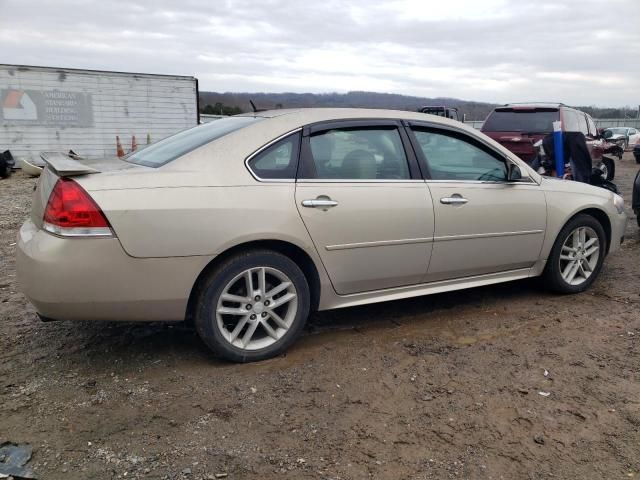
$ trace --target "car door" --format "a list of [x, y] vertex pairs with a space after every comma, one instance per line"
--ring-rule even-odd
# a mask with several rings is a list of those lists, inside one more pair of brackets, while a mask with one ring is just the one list
[[640, 134], [637, 129], [631, 127], [628, 131], [628, 137], [629, 139], [628, 143], [629, 147], [633, 148], [633, 146], [637, 144], [640, 139]]
[[510, 161], [484, 143], [465, 132], [413, 124], [410, 128], [410, 134], [419, 158], [428, 174], [426, 182], [434, 206], [435, 224], [434, 242], [431, 260], [425, 281], [437, 281], [521, 269], [531, 267], [539, 258], [546, 227], [546, 203], [544, 194], [536, 183], [527, 178], [520, 182], [511, 182], [506, 179]]
[[301, 162], [295, 194], [296, 205], [334, 287], [338, 294], [347, 294], [419, 283], [425, 275], [431, 254], [434, 224], [431, 198], [425, 189], [414, 154], [410, 149], [406, 133], [397, 121], [368, 120], [318, 124], [304, 129], [301, 152]]

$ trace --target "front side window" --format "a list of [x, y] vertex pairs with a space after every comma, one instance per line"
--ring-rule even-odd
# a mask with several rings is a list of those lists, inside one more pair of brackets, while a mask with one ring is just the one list
[[262, 120], [260, 117], [248, 117], [237, 116], [224, 118], [190, 128], [173, 135], [134, 152], [125, 157], [124, 160], [135, 164], [151, 167], [159, 167], [173, 160], [232, 132], [248, 126]]
[[414, 129], [415, 138], [426, 160], [430, 174], [432, 180], [467, 181], [507, 181], [507, 167], [505, 161], [470, 139], [460, 134], [439, 132], [431, 130]]
[[253, 157], [249, 162], [249, 166], [252, 172], [258, 177], [262, 179], [295, 179], [296, 174], [300, 133], [295, 133], [275, 143]]
[[312, 159], [315, 170], [315, 177], [319, 179], [365, 180], [385, 179], [389, 180], [410, 178], [407, 160], [399, 132], [396, 128], [354, 128], [350, 129], [338, 129], [326, 131], [311, 136], [310, 141]]

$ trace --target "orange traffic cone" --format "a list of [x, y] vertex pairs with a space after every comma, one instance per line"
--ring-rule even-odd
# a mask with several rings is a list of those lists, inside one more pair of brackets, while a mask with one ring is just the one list
[[136, 138], [135, 135], [132, 135], [132, 138], [131, 151], [135, 151], [137, 148]]
[[116, 143], [117, 155], [118, 157], [122, 157], [126, 154], [125, 153], [120, 142], [119, 136], [116, 136]]

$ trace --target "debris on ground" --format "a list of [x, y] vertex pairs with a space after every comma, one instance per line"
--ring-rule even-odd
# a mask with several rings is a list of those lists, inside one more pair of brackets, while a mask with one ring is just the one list
[[[131, 479], [184, 480], [257, 479], [461, 478], [612, 479], [640, 473], [639, 295], [640, 235], [632, 208], [622, 251], [607, 256], [599, 277], [585, 294], [553, 296], [529, 280], [314, 314], [299, 342], [284, 355], [258, 364], [235, 365], [215, 360], [188, 325], [126, 322], [41, 322], [17, 286], [15, 262], [17, 231], [28, 216], [35, 181], [19, 171], [0, 183], [0, 439], [33, 445], [34, 453], [28, 464], [40, 480]], [[637, 166], [629, 153], [616, 166], [616, 182], [628, 201]], [[551, 393], [543, 399], [537, 392]]]
[[7, 476], [11, 476], [17, 479], [35, 479], [33, 472], [27, 465], [31, 458], [32, 454], [32, 449], [30, 445], [26, 444], [17, 444], [9, 442], [0, 443], [0, 474]]

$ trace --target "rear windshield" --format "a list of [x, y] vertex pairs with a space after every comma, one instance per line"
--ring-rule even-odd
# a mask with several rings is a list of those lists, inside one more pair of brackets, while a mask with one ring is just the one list
[[230, 133], [262, 120], [260, 117], [229, 117], [216, 120], [184, 130], [178, 133], [152, 144], [125, 157], [124, 160], [135, 164], [152, 167], [159, 167], [199, 147]]
[[553, 122], [559, 119], [559, 111], [556, 109], [536, 109], [524, 110], [500, 109], [492, 112], [486, 120], [482, 128], [483, 132], [511, 132], [534, 133], [549, 133], [553, 131]]

